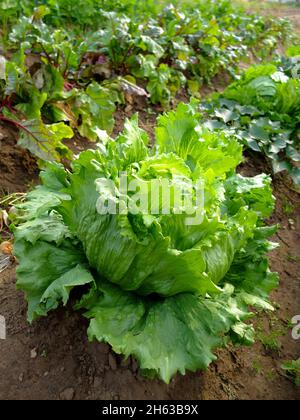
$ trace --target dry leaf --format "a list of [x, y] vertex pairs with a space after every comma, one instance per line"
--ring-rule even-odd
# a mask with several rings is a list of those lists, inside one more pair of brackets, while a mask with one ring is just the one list
[[8, 214], [6, 210], [0, 210], [0, 233], [4, 227], [5, 226], [7, 226], [7, 228], [9, 224], [8, 219]]
[[11, 255], [13, 250], [13, 248], [12, 243], [8, 241], [5, 241], [0, 244], [0, 253], [7, 255]]

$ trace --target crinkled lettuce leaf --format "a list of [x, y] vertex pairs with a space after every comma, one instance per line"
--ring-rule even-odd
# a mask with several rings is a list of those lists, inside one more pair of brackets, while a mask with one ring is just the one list
[[[28, 303], [28, 317], [29, 321], [33, 321], [37, 317], [46, 315], [48, 311], [57, 308], [60, 302], [67, 303], [71, 290], [76, 286], [80, 286], [94, 282], [93, 278], [86, 263], [86, 259], [81, 245], [70, 233], [68, 228], [63, 222], [61, 215], [51, 209], [52, 203], [48, 207], [44, 214], [33, 219], [30, 219], [15, 230], [15, 239], [14, 252], [20, 263], [17, 269], [17, 288], [25, 292]], [[43, 195], [40, 188], [40, 196]]]
[[[237, 302], [231, 295], [232, 289], [226, 290], [216, 298], [203, 298], [190, 293], [183, 293], [167, 298], [142, 298], [132, 293], [124, 292], [120, 289], [108, 284], [102, 283], [81, 300], [80, 306], [89, 310], [84, 315], [91, 319], [88, 331], [89, 338], [107, 342], [111, 344], [115, 352], [128, 356], [132, 355], [138, 359], [141, 369], [146, 370], [148, 374], [155, 373], [167, 383], [178, 370], [183, 375], [187, 370], [194, 371], [200, 368], [205, 369], [216, 357], [213, 353], [214, 348], [224, 345], [226, 341], [225, 333], [229, 333], [234, 326], [240, 326], [241, 340], [245, 339], [244, 332], [251, 328], [242, 322], [250, 316], [243, 307], [238, 307]], [[244, 326], [242, 330], [240, 323]]]

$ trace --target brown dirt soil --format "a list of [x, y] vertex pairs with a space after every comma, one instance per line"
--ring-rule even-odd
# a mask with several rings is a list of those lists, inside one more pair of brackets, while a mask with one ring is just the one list
[[[137, 363], [133, 360], [125, 361], [119, 356], [113, 353], [108, 345], [88, 342], [86, 334], [87, 322], [79, 313], [73, 311], [71, 305], [53, 312], [47, 317], [34, 322], [31, 327], [26, 320], [26, 303], [22, 293], [15, 290], [15, 267], [10, 267], [0, 274], [0, 314], [6, 318], [7, 338], [0, 341], [0, 399], [164, 399], [168, 400], [181, 399], [300, 399], [300, 392], [289, 379], [285, 377], [280, 367], [283, 361], [300, 357], [300, 342], [292, 339], [290, 321], [293, 316], [300, 313], [299, 245], [300, 241], [300, 199], [298, 194], [291, 190], [285, 177], [279, 176], [274, 182], [274, 192], [277, 198], [276, 210], [270, 223], [280, 223], [281, 227], [274, 240], [280, 243], [281, 247], [270, 255], [272, 269], [280, 272], [280, 286], [272, 295], [272, 300], [280, 304], [274, 314], [260, 314], [255, 321], [259, 332], [259, 339], [253, 347], [245, 347], [235, 348], [231, 346], [217, 351], [218, 360], [205, 372], [189, 373], [184, 376], [177, 375], [168, 386], [157, 380], [144, 379], [139, 373]], [[1, 186], [5, 188], [13, 186], [15, 191], [23, 190], [30, 179], [26, 165], [23, 166], [23, 154], [13, 147], [10, 153], [6, 146], [7, 156], [12, 155], [16, 176], [1, 178]], [[259, 156], [248, 156], [240, 169], [243, 174], [254, 175], [265, 170], [266, 164]], [[119, 128], [122, 127], [123, 115], [130, 115], [131, 111], [127, 109], [119, 118]], [[78, 150], [88, 146], [78, 138], [77, 143]], [[147, 119], [142, 118], [142, 126], [151, 126], [147, 112]]]
[[17, 192], [23, 192], [27, 190], [29, 185], [36, 182], [38, 178], [37, 166], [35, 160], [28, 151], [16, 146], [18, 135], [18, 131], [8, 125], [0, 125], [0, 196], [6, 194]]

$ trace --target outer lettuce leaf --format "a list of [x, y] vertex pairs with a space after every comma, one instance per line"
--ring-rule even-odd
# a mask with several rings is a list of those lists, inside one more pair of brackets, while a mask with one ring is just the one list
[[56, 309], [61, 301], [66, 304], [68, 300], [70, 291], [76, 286], [82, 285], [93, 282], [93, 278], [89, 270], [85, 267], [83, 253], [70, 243], [66, 242], [59, 247], [57, 245], [42, 241], [38, 241], [33, 245], [28, 242], [20, 240], [15, 244], [14, 251], [18, 259], [22, 261], [17, 270], [18, 281], [17, 282], [17, 288], [25, 292], [28, 303], [28, 320], [31, 322], [39, 316], [45, 316], [51, 310]]
[[244, 329], [240, 326], [241, 322], [250, 316], [242, 309], [238, 308], [235, 299], [230, 296], [231, 289], [215, 299], [204, 299], [191, 294], [182, 293], [170, 298], [162, 299], [141, 298], [131, 293], [126, 293], [115, 287], [105, 284], [101, 284], [87, 296], [82, 299], [81, 306], [89, 310], [86, 315], [91, 320], [88, 332], [89, 338], [109, 342], [117, 353], [123, 353], [127, 358], [130, 354], [138, 359], [141, 369], [157, 374], [163, 380], [168, 383], [173, 375], [178, 371], [183, 374], [188, 370], [194, 371], [200, 368], [205, 369], [217, 357], [211, 352], [214, 348], [225, 344], [224, 333], [228, 333], [232, 327], [239, 325], [243, 340], [247, 326], [243, 323]]
[[[49, 200], [47, 207], [45, 204], [37, 208], [37, 214], [42, 210], [43, 214], [32, 219], [32, 206], [27, 206], [28, 221], [15, 229], [15, 238], [14, 253], [21, 262], [17, 269], [17, 288], [25, 291], [28, 302], [28, 318], [30, 322], [39, 316], [47, 315], [48, 311], [56, 308], [61, 300], [65, 305], [68, 300], [69, 294], [73, 287], [93, 282], [93, 278], [87, 267], [81, 245], [71, 235], [67, 226], [63, 223], [61, 215], [50, 208], [58, 202]], [[40, 198], [44, 197], [45, 189], [40, 188], [32, 195], [35, 203]]]
[[224, 278], [224, 282], [228, 282], [236, 287], [236, 290], [242, 294], [246, 292], [254, 297], [260, 298], [267, 302], [269, 294], [274, 288], [278, 286], [278, 274], [270, 272], [267, 258], [265, 257], [266, 253], [276, 248], [278, 245], [271, 242], [266, 239], [277, 231], [277, 226], [272, 227], [257, 227], [254, 233], [253, 239], [248, 242], [245, 248], [235, 255], [235, 258], [229, 271]]
[[246, 205], [257, 212], [261, 217], [265, 218], [270, 217], [274, 209], [275, 198], [272, 194], [271, 183], [271, 178], [264, 174], [258, 175], [252, 178], [244, 177], [239, 174], [237, 174], [227, 179], [225, 184], [226, 186], [227, 206], [226, 211], [233, 211], [234, 208], [239, 208], [241, 204]]

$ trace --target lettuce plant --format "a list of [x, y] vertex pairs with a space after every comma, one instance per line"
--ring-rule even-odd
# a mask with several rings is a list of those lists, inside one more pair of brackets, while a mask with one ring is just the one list
[[300, 117], [300, 79], [295, 77], [297, 72], [297, 64], [291, 60], [283, 59], [281, 65], [267, 64], [250, 67], [241, 75], [240, 79], [228, 86], [223, 93], [214, 96], [212, 101], [204, 102], [201, 106], [205, 118], [210, 117], [204, 124], [210, 129], [226, 131], [237, 136], [248, 148], [266, 155], [271, 164], [274, 174], [283, 171], [287, 171], [298, 188], [300, 184], [300, 171], [299, 167], [300, 157], [299, 141]]
[[[116, 353], [136, 356], [143, 372], [152, 376], [156, 375], [167, 383], [177, 371], [183, 374], [188, 370], [205, 369], [215, 358], [214, 349], [229, 342], [248, 344], [253, 342], [253, 326], [246, 321], [255, 314], [248, 307], [272, 310], [268, 297], [269, 293], [277, 284], [277, 275], [270, 272], [265, 254], [276, 246], [267, 239], [277, 228], [264, 226], [263, 219], [271, 215], [274, 204], [269, 177], [263, 174], [249, 179], [235, 172], [242, 159], [242, 147], [234, 137], [212, 132], [198, 124], [199, 119], [191, 105], [180, 104], [177, 110], [160, 116], [156, 130], [156, 146], [150, 149], [148, 135], [139, 127], [136, 116], [126, 122], [124, 131], [114, 140], [104, 135], [97, 149], [84, 151], [74, 161], [70, 170], [66, 170], [59, 163], [48, 163], [41, 175], [42, 184], [29, 193], [26, 202], [19, 207], [21, 223], [15, 230], [15, 254], [20, 262], [17, 271], [17, 287], [25, 292], [28, 303], [28, 318], [30, 322], [54, 309], [61, 303], [66, 304], [73, 289], [77, 289], [76, 297], [81, 295], [75, 309], [84, 309], [84, 315], [90, 319], [88, 338], [108, 342]], [[183, 204], [180, 213], [172, 206], [169, 213], [162, 214], [160, 198], [156, 203], [148, 187], [154, 179], [161, 183], [166, 179], [171, 187], [201, 180], [203, 187], [202, 219], [198, 224], [187, 224], [186, 220], [191, 214]], [[125, 171], [129, 180], [135, 180], [149, 192], [151, 205], [159, 210], [152, 212], [132, 211], [111, 213], [99, 212], [99, 197], [106, 203], [122, 204], [133, 201], [133, 192], [121, 193], [121, 176]]]

